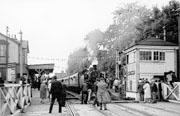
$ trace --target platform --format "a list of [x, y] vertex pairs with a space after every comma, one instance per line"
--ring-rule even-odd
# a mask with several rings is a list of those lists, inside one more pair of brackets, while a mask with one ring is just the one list
[[[119, 116], [120, 114], [124, 116], [168, 116], [180, 116], [180, 104], [167, 102], [159, 102], [155, 104], [145, 103], [124, 102], [123, 102], [119, 101], [120, 102], [114, 102], [107, 105], [108, 110], [99, 110], [99, 107], [95, 107], [91, 104], [79, 104], [79, 102], [69, 105], [74, 114], [74, 116]], [[58, 111], [58, 107], [57, 103], [54, 105], [53, 110], [51, 114], [48, 113], [50, 104], [48, 99], [47, 99], [45, 104], [42, 104], [40, 103], [39, 92], [38, 90], [33, 90], [33, 96], [32, 103], [28, 108], [24, 110], [26, 112], [24, 113], [20, 113], [12, 115], [13, 116], [73, 116], [69, 113], [69, 109], [67, 107], [63, 107], [62, 110], [62, 114], [59, 114]]]

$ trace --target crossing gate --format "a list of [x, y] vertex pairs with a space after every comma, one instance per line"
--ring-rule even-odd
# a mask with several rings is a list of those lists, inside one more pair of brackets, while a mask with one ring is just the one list
[[162, 84], [163, 92], [162, 92], [164, 99], [169, 101], [176, 102], [180, 103], [180, 82], [174, 82], [174, 88], [173, 88], [167, 84], [165, 83]]
[[21, 111], [29, 105], [30, 105], [31, 101], [31, 86], [28, 84], [21, 86], [23, 85], [17, 84], [5, 84], [5, 86], [4, 87], [0, 87], [0, 116], [4, 116], [14, 114], [19, 111]]

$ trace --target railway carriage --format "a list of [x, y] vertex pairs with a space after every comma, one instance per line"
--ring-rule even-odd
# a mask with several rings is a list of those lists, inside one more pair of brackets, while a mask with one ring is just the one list
[[[88, 70], [84, 69], [86, 70], [80, 71], [82, 72], [75, 73], [66, 77], [59, 79], [57, 80], [61, 81], [62, 79], [64, 80], [64, 84], [65, 84], [68, 90], [78, 93], [80, 93], [82, 85], [84, 82], [84, 80], [88, 80], [91, 84], [92, 81], [92, 83], [97, 79], [92, 78], [94, 76], [90, 75], [92, 72], [88, 72]], [[99, 71], [98, 73], [98, 78], [100, 74], [100, 73]], [[96, 76], [97, 78], [97, 75], [95, 75]], [[90, 76], [91, 78], [89, 78]]]
[[79, 93], [83, 82], [84, 82], [84, 74], [83, 76], [82, 72], [78, 72], [80, 73], [75, 73], [69, 76], [68, 76], [57, 80], [60, 81], [63, 79], [64, 81], [65, 86], [66, 84], [67, 89], [75, 92]]

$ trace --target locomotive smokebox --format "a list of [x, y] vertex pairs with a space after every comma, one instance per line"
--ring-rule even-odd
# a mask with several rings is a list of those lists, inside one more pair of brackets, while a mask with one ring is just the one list
[[93, 67], [96, 71], [97, 68], [97, 65], [93, 65]]

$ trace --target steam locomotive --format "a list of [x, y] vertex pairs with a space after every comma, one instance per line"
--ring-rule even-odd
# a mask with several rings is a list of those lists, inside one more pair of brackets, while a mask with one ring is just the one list
[[89, 84], [93, 85], [96, 80], [97, 77], [101, 77], [105, 75], [102, 73], [99, 72], [101, 71], [89, 71], [85, 69], [86, 70], [80, 71], [82, 72], [75, 73], [69, 76], [59, 79], [58, 79], [59, 81], [64, 80], [64, 82], [63, 82], [66, 86], [68, 90], [78, 93], [80, 93], [82, 85], [86, 79], [89, 83]]

